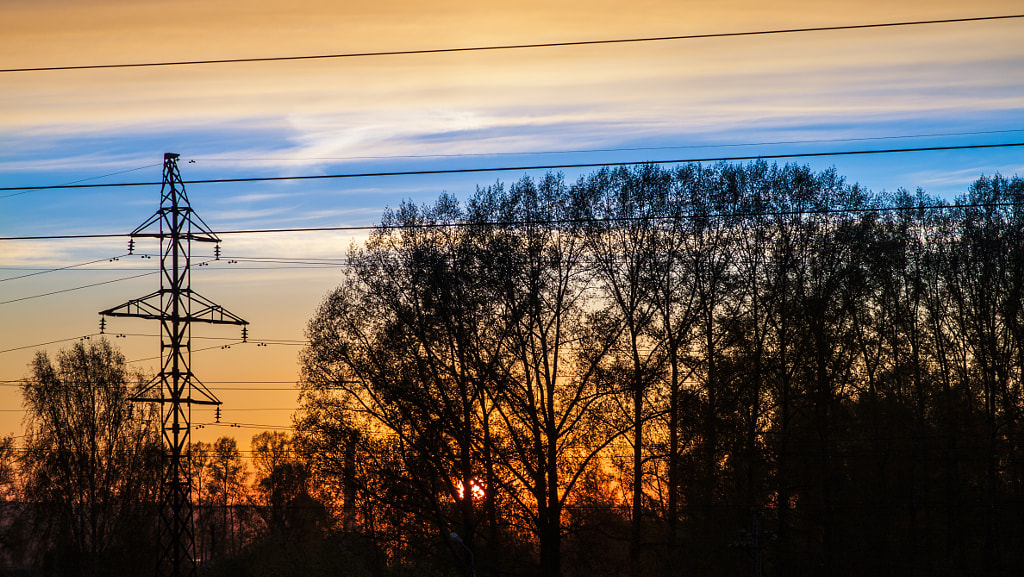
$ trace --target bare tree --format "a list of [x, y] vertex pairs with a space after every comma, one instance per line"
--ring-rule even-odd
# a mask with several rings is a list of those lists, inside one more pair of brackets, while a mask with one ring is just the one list
[[[420, 496], [418, 515], [429, 521], [455, 557], [462, 557], [461, 545], [450, 543], [446, 536], [456, 528], [463, 545], [474, 551], [482, 504], [493, 522], [495, 493], [499, 490], [490, 463], [487, 389], [503, 349], [507, 322], [492, 286], [503, 279], [491, 276], [487, 263], [493, 252], [479, 242], [473, 227], [454, 226], [465, 218], [454, 200], [444, 196], [432, 208], [407, 204], [385, 215], [385, 226], [374, 233], [365, 248], [350, 251], [351, 272], [342, 286], [327, 298], [307, 330], [312, 344], [304, 353], [304, 386], [312, 393], [335, 397], [347, 420], [367, 443], [383, 435], [394, 447], [381, 455], [401, 456], [410, 466], [395, 469], [394, 483]], [[483, 501], [468, 488], [486, 486]], [[455, 503], [456, 515], [447, 515], [448, 503]]]
[[35, 511], [33, 517], [61, 566], [59, 570], [68, 574], [96, 575], [119, 570], [139, 552], [128, 549], [136, 540], [150, 534], [151, 526], [138, 524], [155, 499], [160, 476], [160, 441], [150, 406], [132, 406], [129, 398], [144, 381], [143, 376], [127, 369], [123, 356], [106, 340], [75, 343], [70, 349], [59, 351], [55, 365], [44, 351], [37, 354], [31, 365], [31, 375], [22, 382], [23, 401], [28, 412], [23, 473], [26, 482], [25, 495]]
[[581, 476], [592, 466], [598, 454], [624, 432], [607, 419], [607, 387], [600, 386], [600, 366], [618, 337], [619, 327], [613, 318], [587, 307], [593, 277], [580, 224], [587, 199], [578, 188], [571, 191], [560, 176], [549, 174], [537, 183], [525, 178], [508, 189], [493, 188], [477, 193], [478, 221], [508, 223], [496, 231], [497, 242], [510, 249], [510, 262], [496, 272], [507, 279], [500, 298], [508, 311], [518, 311], [510, 334], [509, 351], [494, 389], [495, 409], [501, 424], [502, 438], [497, 450], [502, 466], [514, 482], [510, 495], [531, 521], [539, 542], [541, 573], [553, 577], [561, 573], [562, 513]]
[[208, 484], [211, 503], [215, 503], [220, 509], [220, 536], [215, 533], [211, 535], [211, 555], [215, 556], [232, 553], [239, 547], [240, 517], [238, 509], [243, 503], [246, 492], [246, 480], [249, 472], [237, 446], [237, 441], [232, 437], [219, 437], [213, 444], [209, 457], [210, 478]]
[[646, 504], [645, 470], [651, 461], [645, 438], [651, 435], [646, 424], [662, 409], [662, 399], [655, 385], [660, 379], [666, 354], [665, 348], [666, 332], [658, 330], [658, 301], [656, 295], [664, 269], [660, 255], [659, 220], [665, 214], [672, 182], [672, 174], [654, 166], [646, 166], [633, 170], [601, 171], [585, 180], [582, 192], [593, 212], [585, 213], [590, 222], [585, 228], [587, 250], [594, 260], [595, 279], [601, 295], [594, 298], [621, 327], [620, 338], [613, 347], [607, 361], [617, 387], [615, 398], [623, 398], [615, 405], [631, 428], [629, 440], [632, 457], [628, 467], [631, 480], [631, 508], [630, 569], [632, 576], [641, 574], [640, 553], [643, 547], [643, 517]]

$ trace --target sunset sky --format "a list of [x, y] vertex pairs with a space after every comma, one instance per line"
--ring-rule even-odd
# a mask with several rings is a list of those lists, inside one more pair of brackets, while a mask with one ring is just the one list
[[[163, 152], [179, 152], [184, 180], [657, 160], [1024, 142], [1024, 18], [980, 22], [531, 49], [207, 65], [0, 73], [0, 187], [160, 180]], [[1024, 14], [1020, 1], [928, 2], [579, 1], [435, 2], [237, 1], [5, 0], [0, 8], [0, 69], [335, 54], [654, 37]], [[193, 270], [192, 288], [249, 321], [250, 343], [221, 349], [240, 334], [235, 327], [194, 326], [193, 371], [224, 400], [223, 421], [253, 428], [207, 427], [193, 434], [203, 441], [228, 433], [245, 442], [265, 425], [287, 426], [296, 403], [297, 355], [306, 323], [325, 294], [338, 283], [346, 249], [366, 233], [223, 234], [223, 260]], [[16, 386], [36, 350], [54, 351], [98, 330], [98, 312], [157, 289], [156, 258], [125, 257], [127, 238], [0, 241], [0, 434], [21, 434], [20, 394]], [[520, 179], [519, 172], [195, 185], [186, 187], [193, 207], [214, 230], [369, 226], [404, 199], [429, 203], [444, 191], [465, 199], [479, 186]], [[159, 186], [0, 192], [0, 237], [128, 233], [156, 211]], [[1024, 174], [1024, 147], [866, 156], [822, 157], [804, 160], [816, 170], [831, 168], [876, 192], [908, 187], [952, 199], [982, 174]], [[137, 367], [155, 372], [160, 348], [155, 321], [110, 318], [107, 331]], [[212, 410], [195, 409], [193, 423], [212, 422]], [[156, 243], [140, 242], [136, 253], [156, 253]], [[109, 281], [102, 285], [45, 296], [39, 295]], [[593, 170], [565, 168], [569, 179]], [[53, 273], [44, 270], [99, 261]]]

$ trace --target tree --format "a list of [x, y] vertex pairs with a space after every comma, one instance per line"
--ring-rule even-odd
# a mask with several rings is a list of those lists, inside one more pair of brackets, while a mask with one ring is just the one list
[[632, 576], [641, 574], [640, 553], [643, 541], [642, 520], [645, 504], [645, 466], [649, 452], [644, 438], [650, 436], [647, 424], [660, 409], [654, 385], [661, 375], [665, 351], [665, 331], [657, 331], [657, 306], [656, 289], [661, 286], [665, 268], [659, 251], [658, 216], [664, 215], [672, 180], [672, 174], [654, 166], [646, 166], [631, 170], [601, 171], [587, 179], [584, 192], [594, 209], [588, 215], [592, 223], [584, 229], [588, 251], [594, 258], [595, 277], [603, 298], [610, 302], [605, 311], [623, 328], [608, 360], [621, 401], [615, 404], [632, 430], [629, 439], [632, 458], [627, 470], [632, 480], [630, 562]]
[[14, 437], [10, 435], [0, 438], [0, 501], [5, 502], [10, 499], [16, 476], [15, 461], [15, 452]]
[[79, 342], [57, 354], [55, 365], [45, 352], [38, 352], [31, 365], [31, 375], [21, 383], [27, 415], [25, 453], [22, 463], [25, 480], [25, 498], [31, 503], [37, 534], [45, 541], [46, 553], [55, 571], [68, 575], [94, 575], [128, 572], [150, 564], [139, 561], [138, 556], [151, 553], [151, 548], [141, 545], [153, 538], [153, 523], [144, 520], [151, 514], [160, 481], [160, 440], [155, 411], [149, 406], [133, 406], [129, 398], [145, 381], [142, 375], [127, 368], [123, 356], [106, 340]]
[[310, 474], [304, 458], [297, 450], [294, 436], [280, 431], [265, 431], [252, 437], [252, 457], [254, 472], [252, 502], [257, 531], [243, 549], [247, 565], [244, 573], [253, 577], [270, 576], [278, 577], [297, 576], [336, 575], [343, 566], [356, 574], [349, 559], [340, 559], [332, 545], [329, 518], [326, 506], [310, 495], [309, 484]]
[[0, 559], [7, 561], [9, 555], [18, 553], [15, 549], [12, 539], [15, 535], [13, 529], [16, 524], [19, 511], [16, 492], [17, 488], [16, 450], [13, 436], [9, 435], [0, 439]]
[[[601, 573], [795, 574], [842, 571], [851, 575], [1002, 573], [1024, 561], [1018, 542], [1024, 534], [1024, 450], [1024, 180], [983, 177], [955, 204], [908, 192], [874, 195], [828, 171], [761, 163], [602, 171], [568, 184], [558, 175], [479, 189], [463, 209], [447, 195], [431, 207], [404, 206], [388, 215], [367, 246], [351, 251], [352, 270], [311, 323], [304, 367], [303, 411], [297, 421], [317, 489], [342, 504], [347, 539], [355, 528], [382, 546], [374, 562], [424, 571], [449, 567], [460, 552], [446, 536], [455, 527], [479, 560], [500, 540], [505, 560], [540, 557], [540, 574], [561, 574], [563, 547], [576, 572]], [[482, 504], [464, 490], [478, 475], [487, 482]], [[637, 554], [643, 549], [668, 553], [660, 567]], [[483, 574], [506, 569], [481, 565]]]
[[210, 482], [212, 475], [211, 458], [213, 451], [213, 444], [201, 441], [191, 443], [189, 450], [191, 469], [195, 523], [195, 553], [196, 559], [200, 564], [209, 559], [213, 553], [212, 548], [215, 541], [215, 528], [212, 519], [215, 514], [210, 506]]
[[214, 532], [212, 537], [211, 552], [213, 556], [233, 553], [238, 546], [239, 518], [237, 507], [241, 502], [246, 491], [247, 468], [241, 457], [236, 440], [232, 437], [220, 437], [213, 444], [209, 457], [210, 479], [208, 484], [211, 501], [220, 507], [221, 518], [219, 539]]
[[279, 431], [265, 431], [253, 436], [251, 444], [253, 453], [254, 479], [257, 501], [262, 509], [262, 515], [267, 531], [278, 534], [286, 534], [298, 525], [301, 517], [312, 508], [308, 488], [309, 472], [304, 462], [296, 453], [292, 437], [287, 433]]
[[[431, 526], [436, 536], [445, 539], [455, 527], [468, 548], [475, 549], [480, 504], [469, 491], [459, 490], [489, 476], [486, 443], [478, 443], [487, 411], [484, 389], [502, 346], [502, 320], [491, 290], [492, 278], [482, 274], [488, 253], [471, 230], [446, 226], [461, 218], [461, 210], [451, 198], [443, 197], [431, 208], [405, 204], [385, 215], [386, 227], [374, 232], [364, 249], [350, 251], [351, 270], [343, 285], [328, 297], [307, 329], [311, 344], [303, 356], [304, 385], [313, 393], [334, 395], [353, 429], [377, 433], [363, 436], [367, 442], [380, 442], [379, 437], [388, 437], [392, 446], [376, 455], [389, 461], [380, 469], [394, 474], [388, 491], [400, 491], [411, 498], [403, 507]], [[496, 486], [487, 478], [490, 496]]]
[[595, 286], [582, 229], [588, 198], [584, 193], [585, 181], [569, 187], [561, 176], [550, 174], [537, 182], [525, 177], [506, 191], [498, 186], [477, 192], [471, 212], [470, 223], [506, 223], [490, 227], [493, 236], [489, 244], [504, 247], [507, 257], [496, 260], [493, 276], [503, 279], [496, 297], [511, 314], [506, 349], [491, 391], [502, 441], [494, 447], [510, 480], [508, 492], [524, 517], [530, 520], [539, 544], [541, 574], [551, 577], [561, 575], [562, 514], [583, 474], [592, 467], [601, 451], [626, 432], [606, 416], [614, 412], [607, 405], [610, 388], [601, 382], [601, 367], [622, 328], [615, 318], [588, 306], [587, 294]]

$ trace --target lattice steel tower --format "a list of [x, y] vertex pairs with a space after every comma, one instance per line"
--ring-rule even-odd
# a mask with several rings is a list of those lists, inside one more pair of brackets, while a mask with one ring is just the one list
[[[246, 321], [194, 292], [190, 285], [191, 242], [218, 243], [219, 239], [190, 207], [177, 164], [179, 154], [165, 153], [160, 209], [131, 233], [131, 238], [160, 238], [160, 290], [99, 313], [105, 316], [136, 317], [161, 321], [161, 371], [132, 399], [139, 402], [160, 403], [162, 418], [162, 434], [165, 452], [160, 509], [160, 550], [157, 562], [157, 576], [191, 577], [196, 574], [194, 533], [192, 520], [190, 438], [191, 405], [219, 405], [220, 401], [191, 372], [190, 323], [195, 322], [221, 324], [248, 325]], [[158, 226], [158, 232], [146, 231]]]

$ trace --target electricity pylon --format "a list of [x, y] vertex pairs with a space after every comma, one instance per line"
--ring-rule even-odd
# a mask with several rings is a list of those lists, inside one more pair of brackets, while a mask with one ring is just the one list
[[[160, 550], [157, 562], [157, 576], [194, 577], [196, 573], [194, 532], [192, 522], [190, 438], [191, 405], [219, 405], [221, 401], [191, 373], [190, 323], [195, 322], [242, 325], [249, 323], [193, 291], [190, 285], [191, 241], [217, 243], [219, 239], [190, 207], [177, 164], [179, 154], [165, 153], [160, 209], [130, 234], [131, 238], [147, 237], [160, 239], [160, 290], [98, 313], [105, 316], [135, 317], [161, 321], [161, 371], [131, 400], [161, 405], [163, 443], [165, 448], [160, 510]], [[158, 232], [148, 231], [158, 225]]]

